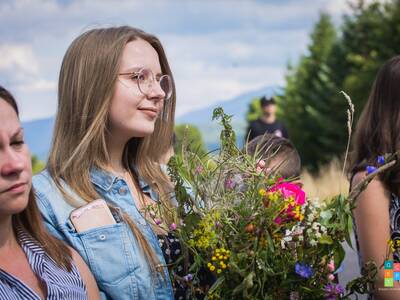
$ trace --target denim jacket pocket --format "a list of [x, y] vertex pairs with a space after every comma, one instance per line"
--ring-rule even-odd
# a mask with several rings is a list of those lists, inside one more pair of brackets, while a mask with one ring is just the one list
[[77, 233], [77, 236], [80, 240], [86, 253], [89, 265], [92, 272], [100, 284], [116, 285], [130, 275], [136, 266], [132, 265], [132, 261], [128, 260], [128, 239], [126, 229], [124, 223], [117, 223], [112, 225], [92, 229], [83, 232]]

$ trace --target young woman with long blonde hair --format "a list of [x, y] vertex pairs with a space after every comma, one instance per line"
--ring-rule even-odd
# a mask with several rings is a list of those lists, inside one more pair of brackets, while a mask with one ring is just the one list
[[[74, 40], [64, 56], [60, 73], [58, 91], [58, 108], [52, 145], [46, 170], [34, 177], [34, 184], [41, 211], [47, 226], [55, 236], [65, 241], [77, 250], [88, 264], [95, 277], [103, 299], [173, 299], [173, 293], [164, 260], [155, 231], [145, 211], [147, 207], [161, 202], [164, 207], [170, 207], [170, 195], [172, 188], [169, 179], [162, 171], [158, 162], [169, 146], [172, 137], [175, 106], [175, 87], [171, 71], [161, 43], [156, 37], [133, 27], [125, 26], [90, 30]], [[110, 208], [116, 224], [95, 227], [85, 231], [76, 230], [69, 216], [74, 209], [99, 198], [104, 199]], [[167, 222], [166, 216], [160, 216], [161, 221]]]

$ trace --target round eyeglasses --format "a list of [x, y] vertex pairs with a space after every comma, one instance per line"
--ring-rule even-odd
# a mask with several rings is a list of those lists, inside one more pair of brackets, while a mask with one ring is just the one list
[[167, 75], [160, 75], [154, 76], [153, 72], [149, 69], [144, 68], [137, 71], [121, 73], [117, 75], [128, 76], [128, 80], [120, 81], [128, 88], [138, 87], [139, 91], [146, 96], [149, 95], [156, 81], [165, 94], [164, 100], [170, 99], [172, 95], [172, 80], [170, 76], [166, 74]]

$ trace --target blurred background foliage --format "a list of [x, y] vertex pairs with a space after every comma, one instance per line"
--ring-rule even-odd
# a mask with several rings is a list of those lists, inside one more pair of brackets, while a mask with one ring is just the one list
[[356, 109], [355, 120], [359, 117], [367, 98], [374, 79], [380, 66], [388, 59], [400, 53], [400, 0], [393, 0], [382, 3], [378, 2], [368, 3], [361, 1], [351, 7], [351, 13], [344, 18], [340, 29], [335, 27], [329, 15], [322, 13], [312, 32], [308, 51], [301, 57], [296, 65], [288, 65], [286, 77], [286, 84], [283, 95], [279, 99], [279, 116], [287, 125], [291, 139], [301, 154], [303, 166], [313, 172], [317, 172], [319, 167], [331, 162], [336, 157], [342, 157], [346, 147], [347, 135], [347, 101], [338, 93], [342, 90], [351, 96]]
[[[359, 1], [351, 6], [351, 13], [344, 18], [340, 28], [336, 28], [328, 14], [322, 13], [311, 34], [307, 52], [299, 60], [297, 64], [288, 63], [283, 95], [278, 95], [279, 117], [288, 127], [290, 138], [301, 154], [303, 166], [309, 171], [315, 173], [333, 160], [342, 157], [346, 148], [347, 136], [347, 103], [340, 91], [344, 91], [351, 96], [356, 109], [355, 120], [357, 120], [367, 99], [374, 79], [380, 66], [388, 59], [400, 53], [400, 0], [393, 0], [384, 2], [373, 2]], [[249, 105], [246, 120], [250, 122], [258, 118], [261, 114], [258, 98], [254, 98]]]
[[38, 173], [42, 170], [44, 169], [45, 165], [41, 160], [40, 161], [36, 155], [32, 155], [31, 157], [32, 169], [33, 174], [37, 174]]

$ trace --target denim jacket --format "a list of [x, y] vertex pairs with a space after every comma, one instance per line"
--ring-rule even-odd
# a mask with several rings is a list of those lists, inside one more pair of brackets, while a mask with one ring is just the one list
[[[69, 220], [69, 216], [74, 207], [67, 203], [47, 171], [46, 170], [33, 177], [33, 184], [39, 207], [45, 223], [51, 234], [64, 241], [78, 251], [90, 268], [98, 284], [102, 299], [116, 299], [127, 300], [135, 299], [158, 300], [173, 299], [173, 293], [167, 270], [165, 267], [166, 281], [159, 273], [156, 277], [152, 275], [145, 258], [142, 253], [135, 237], [127, 224], [122, 221], [117, 208], [117, 213], [112, 213], [117, 223], [113, 225], [104, 226], [77, 233]], [[138, 210], [125, 180], [99, 169], [93, 168], [90, 173], [92, 183], [101, 197], [110, 204], [127, 213], [140, 229], [156, 253], [161, 263], [166, 265], [157, 238], [150, 225]], [[154, 201], [158, 201], [158, 197], [143, 180], [139, 180], [139, 184], [143, 192], [148, 194]], [[64, 187], [69, 194], [74, 195], [74, 199], [85, 204], [85, 202], [77, 196], [65, 185]]]

